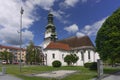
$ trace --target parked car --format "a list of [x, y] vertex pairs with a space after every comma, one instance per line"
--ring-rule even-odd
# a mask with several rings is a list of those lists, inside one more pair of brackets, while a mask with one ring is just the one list
[[2, 64], [6, 64], [7, 63], [6, 60], [2, 60]]
[[13, 62], [13, 64], [20, 64], [17, 62]]

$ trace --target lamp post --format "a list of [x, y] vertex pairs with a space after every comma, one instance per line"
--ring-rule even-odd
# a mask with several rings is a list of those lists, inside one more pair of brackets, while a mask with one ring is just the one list
[[22, 67], [21, 63], [21, 59], [22, 47], [22, 16], [24, 11], [22, 7], [21, 6], [20, 15], [21, 15], [20, 18], [20, 66], [19, 64], [20, 68], [20, 73], [21, 71], [21, 67]]

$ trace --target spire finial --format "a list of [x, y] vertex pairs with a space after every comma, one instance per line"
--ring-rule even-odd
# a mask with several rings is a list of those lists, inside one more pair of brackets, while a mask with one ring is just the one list
[[49, 14], [52, 14], [52, 10], [53, 11], [51, 7], [49, 10]]

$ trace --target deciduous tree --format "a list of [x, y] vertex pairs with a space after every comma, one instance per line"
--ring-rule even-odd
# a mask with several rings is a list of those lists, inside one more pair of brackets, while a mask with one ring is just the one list
[[68, 65], [68, 66], [73, 64], [77, 62], [79, 58], [76, 54], [69, 54], [71, 55], [66, 55], [64, 59], [64, 60]]
[[120, 8], [114, 12], [111, 16], [109, 16], [103, 24], [101, 28], [99, 30], [97, 34], [96, 41], [96, 49], [99, 53], [102, 60], [106, 61], [109, 60], [113, 62], [111, 63], [120, 62], [120, 58], [119, 60], [120, 56]]

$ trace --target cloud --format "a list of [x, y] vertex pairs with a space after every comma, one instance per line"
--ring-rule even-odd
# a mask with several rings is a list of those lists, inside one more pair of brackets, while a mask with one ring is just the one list
[[[22, 0], [2, 0], [4, 1], [0, 1], [0, 44], [6, 44], [19, 45], [19, 34], [16, 32], [19, 31], [20, 27], [20, 9], [22, 4], [24, 9], [23, 20], [23, 25], [22, 27], [24, 31], [22, 32], [23, 34], [23, 42], [28, 42], [26, 41], [33, 40], [34, 36], [34, 34], [30, 31], [29, 30], [29, 29], [33, 23], [34, 22], [39, 19], [39, 17], [35, 15], [37, 14], [36, 11], [37, 7], [40, 7], [45, 10], [50, 10], [50, 9], [54, 4], [55, 0], [25, 0], [23, 1], [25, 2], [21, 3]], [[27, 43], [23, 43], [25, 44]]]
[[83, 29], [81, 30], [79, 31], [81, 32], [77, 32], [76, 35], [79, 36], [87, 35], [90, 36], [96, 36], [97, 32], [100, 28], [106, 19], [107, 17], [104, 18], [96, 22], [91, 25], [85, 25]]
[[54, 16], [55, 17], [61, 22], [65, 24], [68, 23], [70, 22], [64, 18], [69, 17], [66, 13], [60, 10], [55, 10], [57, 11], [53, 10], [51, 11]]
[[77, 31], [76, 36], [79, 37], [85, 36], [85, 34], [80, 32], [78, 32]]
[[50, 10], [51, 8], [54, 4], [54, 2], [57, 0], [28, 0], [24, 3], [28, 5], [27, 6], [31, 7], [36, 6], [38, 6], [46, 10]]
[[77, 2], [79, 2], [79, 0], [65, 0], [64, 3], [68, 6], [74, 7]]
[[68, 8], [73, 7], [80, 1], [78, 0], [64, 0], [64, 2], [62, 2], [58, 5], [62, 8]]
[[65, 27], [64, 30], [68, 31], [70, 33], [74, 33], [78, 31], [79, 29], [77, 25], [75, 24], [72, 25], [68, 27]]
[[62, 15], [65, 14], [63, 11], [59, 10], [58, 11], [52, 10], [52, 14], [58, 19], [61, 20], [62, 19]]

